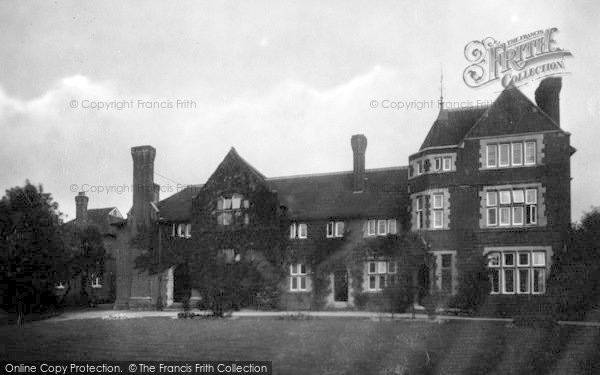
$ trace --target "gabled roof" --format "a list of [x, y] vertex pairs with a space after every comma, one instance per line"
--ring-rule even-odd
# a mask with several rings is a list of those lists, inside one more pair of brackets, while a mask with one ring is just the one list
[[[280, 204], [286, 207], [290, 216], [299, 219], [316, 219], [362, 217], [398, 217], [407, 204], [407, 167], [395, 167], [365, 170], [366, 186], [365, 192], [355, 193], [353, 187], [353, 172], [349, 171], [307, 175], [278, 177], [265, 179], [267, 186], [278, 194]], [[172, 222], [184, 222], [190, 220], [192, 211], [192, 200], [196, 195], [201, 193], [204, 185], [193, 185], [159, 202], [160, 217]]]
[[440, 110], [438, 117], [435, 121], [420, 148], [420, 150], [433, 147], [451, 146], [459, 144], [467, 133], [473, 126], [476, 122], [488, 108], [487, 106], [474, 107], [455, 109], [444, 109]]
[[[122, 224], [125, 220], [119, 211], [116, 207], [107, 207], [103, 208], [89, 209], [87, 211], [87, 220], [81, 224], [88, 225], [92, 225], [96, 226], [101, 234], [112, 234], [114, 230], [110, 229], [113, 224]], [[74, 219], [64, 224], [68, 226], [77, 225], [77, 219]]]
[[521, 133], [539, 132], [546, 131], [561, 130], [559, 126], [541, 109], [514, 86], [510, 84], [499, 96], [489, 108], [466, 134], [464, 138], [472, 138], [507, 135]]

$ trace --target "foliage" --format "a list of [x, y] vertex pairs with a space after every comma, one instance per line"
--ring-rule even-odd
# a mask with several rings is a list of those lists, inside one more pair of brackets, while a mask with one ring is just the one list
[[[323, 306], [326, 295], [331, 293], [329, 275], [339, 268], [349, 270], [352, 286], [354, 300], [357, 307], [371, 309], [381, 309], [392, 312], [404, 311], [413, 302], [416, 291], [412, 282], [412, 274], [425, 264], [430, 264], [433, 260], [427, 252], [427, 246], [417, 234], [407, 232], [375, 238], [363, 238], [361, 233], [352, 233], [347, 231], [341, 239], [317, 241], [317, 245], [307, 250], [304, 257], [314, 271], [312, 275], [314, 305], [318, 308]], [[381, 259], [397, 261], [397, 281], [395, 285], [385, 289], [380, 293], [367, 293], [362, 290], [365, 262], [369, 259]]]
[[566, 237], [566, 247], [554, 254], [552, 268], [548, 282], [548, 292], [552, 299], [559, 317], [563, 319], [583, 319], [591, 309], [600, 310], [600, 268], [600, 208], [594, 208], [589, 212], [585, 213], [580, 224], [571, 227]]
[[[96, 226], [85, 225], [81, 226], [72, 224], [63, 228], [63, 238], [70, 255], [68, 265], [68, 270], [69, 278], [80, 277], [81, 284], [79, 302], [84, 304], [95, 303], [92, 290], [90, 286], [94, 276], [102, 275], [104, 271], [104, 264], [106, 257], [106, 253], [101, 233]], [[68, 295], [65, 292], [63, 296]], [[110, 283], [110, 280], [105, 281]]]
[[44, 192], [42, 186], [36, 187], [27, 181], [24, 187], [15, 187], [8, 190], [0, 201], [0, 278], [3, 306], [10, 309], [15, 308], [26, 311], [31, 308], [43, 309], [54, 303], [52, 289], [54, 281], [67, 278], [69, 274], [69, 253], [64, 245], [61, 229], [62, 219], [58, 206], [49, 193]]
[[[154, 223], [151, 227], [138, 227], [130, 245], [143, 250], [136, 260], [136, 268], [154, 273], [161, 272], [172, 266], [186, 265], [189, 277], [189, 288], [199, 291], [201, 298], [201, 307], [212, 310], [215, 315], [223, 316], [226, 311], [252, 305], [258, 305], [262, 308], [274, 308], [279, 300], [279, 284], [283, 277], [283, 252], [288, 221], [280, 210], [276, 195], [257, 179], [252, 171], [238, 169], [227, 157], [223, 164], [204, 186], [202, 192], [195, 197], [192, 203], [192, 238], [178, 238], [170, 235], [171, 223]], [[239, 217], [230, 225], [226, 226], [218, 224], [215, 207], [218, 197], [234, 193], [241, 194], [249, 204], [243, 205]]]
[[448, 305], [451, 308], [458, 309], [464, 311], [473, 312], [479, 310], [486, 301], [490, 293], [491, 286], [487, 268], [487, 258], [484, 256], [477, 257], [467, 256], [464, 253], [459, 255], [457, 260], [458, 264], [457, 267], [460, 271], [458, 277], [457, 293], [449, 300]]

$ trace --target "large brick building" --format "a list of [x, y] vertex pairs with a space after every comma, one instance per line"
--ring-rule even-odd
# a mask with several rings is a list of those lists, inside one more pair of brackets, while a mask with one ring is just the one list
[[[165, 271], [150, 275], [135, 268], [135, 260], [145, 249], [132, 249], [129, 240], [140, 224], [158, 223], [157, 234], [167, 255], [174, 252], [200, 253], [197, 240], [211, 235], [218, 247], [213, 249], [234, 261], [246, 257], [255, 257], [266, 249], [252, 248], [244, 233], [275, 228], [283, 222], [286, 228], [281, 234], [285, 255], [284, 276], [276, 281], [280, 293], [279, 307], [293, 309], [368, 307], [367, 301], [400, 278], [410, 279], [416, 286], [450, 295], [458, 291], [459, 276], [487, 257], [491, 288], [490, 299], [514, 299], [544, 294], [553, 253], [563, 246], [562, 235], [570, 223], [570, 157], [574, 151], [569, 142], [569, 134], [560, 128], [559, 107], [560, 78], [545, 78], [535, 92], [535, 104], [513, 86], [506, 88], [490, 106], [453, 110], [441, 109], [420, 149], [409, 157], [409, 166], [375, 169], [365, 169], [366, 136], [352, 136], [353, 171], [286, 177], [265, 177], [232, 149], [208, 180], [160, 201], [153, 178], [153, 164], [156, 152], [151, 146], [132, 147], [135, 193], [127, 227], [121, 232], [123, 248], [117, 252], [117, 307], [142, 308], [173, 304], [185, 296], [181, 281], [190, 276], [185, 264], [173, 264]], [[378, 251], [383, 239], [403, 235], [418, 236], [427, 247], [421, 266], [410, 270], [411, 275], [403, 275], [398, 261], [409, 252], [399, 245], [390, 252]], [[192, 291], [192, 300], [199, 296]]]

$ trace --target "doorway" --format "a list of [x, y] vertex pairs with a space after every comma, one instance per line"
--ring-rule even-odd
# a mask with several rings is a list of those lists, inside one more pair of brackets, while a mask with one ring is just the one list
[[334, 289], [333, 287], [334, 295], [334, 302], [348, 302], [348, 297], [349, 293], [348, 288], [348, 271], [345, 269], [342, 269], [334, 271]]

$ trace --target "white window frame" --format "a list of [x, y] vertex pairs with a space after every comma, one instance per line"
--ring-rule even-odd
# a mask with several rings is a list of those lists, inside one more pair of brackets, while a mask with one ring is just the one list
[[[222, 196], [218, 198], [217, 203], [216, 215], [218, 224], [225, 226], [235, 225], [243, 219], [236, 219], [237, 216], [241, 217], [240, 213], [249, 206], [249, 201], [245, 199], [240, 193], [235, 193], [227, 197]], [[244, 224], [247, 225], [249, 221], [244, 214]], [[231, 218], [226, 222], [225, 217]]]
[[378, 292], [382, 290], [386, 287], [396, 282], [395, 276], [397, 272], [397, 262], [391, 260], [387, 261], [383, 260], [368, 260], [365, 265], [367, 270], [367, 292]]
[[[301, 263], [295, 264], [290, 264], [290, 292], [303, 292], [307, 291], [307, 273], [306, 266]], [[296, 285], [294, 288], [294, 281], [296, 281]], [[304, 282], [304, 286], [302, 286], [302, 282]]]
[[435, 209], [443, 209], [444, 207], [444, 197], [443, 193], [434, 193], [432, 199], [432, 208]]
[[387, 228], [388, 226], [388, 234], [397, 234], [397, 220], [395, 219], [388, 219]]
[[294, 222], [290, 224], [289, 238], [291, 239], [295, 239], [297, 235], [297, 224]]
[[442, 170], [442, 157], [435, 157], [434, 160], [434, 169], [435, 171], [439, 171]]
[[91, 287], [96, 289], [101, 288], [102, 288], [101, 277], [96, 275], [92, 275], [91, 282]]
[[[444, 291], [443, 271], [447, 269], [450, 273], [450, 278], [449, 280], [450, 284], [449, 286], [450, 294], [453, 294], [455, 286], [454, 276], [455, 270], [455, 253], [449, 252], [442, 252], [438, 254], [439, 258], [439, 268], [440, 266], [439, 282], [438, 286], [440, 291]], [[450, 266], [443, 266], [444, 258], [446, 257], [450, 257]]]
[[[527, 141], [525, 142], [524, 143], [524, 155], [523, 159], [524, 165], [536, 165], [537, 161], [537, 142], [535, 141]], [[531, 154], [529, 155], [532, 160], [528, 161], [528, 146], [532, 146]]]
[[[537, 188], [527, 188], [529, 189], [525, 189], [525, 204], [537, 204]], [[532, 196], [527, 193], [533, 192], [533, 194]], [[531, 197], [535, 198], [531, 200], [530, 197]]]
[[[487, 226], [498, 226], [498, 191], [486, 191], [486, 221]], [[493, 222], [489, 219], [493, 218]]]
[[343, 237], [344, 233], [344, 222], [342, 221], [330, 221], [327, 223], [326, 236], [328, 238], [336, 238]]
[[[546, 293], [546, 260], [547, 252], [544, 250], [534, 250], [509, 250], [493, 251], [487, 254], [488, 258], [488, 268], [491, 272], [497, 272], [498, 277], [499, 291], [494, 290], [493, 280], [490, 278], [492, 285], [490, 294], [505, 294], [509, 295], [520, 294], [526, 294], [537, 295]], [[513, 274], [513, 290], [509, 291], [510, 288], [506, 288], [507, 273]], [[525, 274], [527, 278], [527, 282], [522, 290], [522, 278]], [[513, 261], [507, 264], [506, 259], [506, 255], [512, 255]], [[492, 259], [498, 259], [499, 256], [500, 262], [496, 263], [492, 262]], [[524, 262], [520, 259], [525, 256]], [[539, 288], [535, 288], [537, 280], [538, 287]]]
[[387, 221], [385, 220], [377, 220], [377, 235], [385, 235], [388, 233], [387, 230]]
[[[537, 268], [533, 267], [531, 273], [531, 294], [537, 295], [541, 294], [545, 294], [546, 290], [546, 268]], [[541, 284], [541, 288], [538, 288], [536, 291], [535, 285], [535, 281], [533, 280], [537, 280], [536, 275], [536, 273], [541, 273], [542, 277], [541, 279], [543, 280]]]
[[423, 218], [424, 212], [424, 196], [418, 196], [414, 199], [416, 199], [416, 225], [415, 225], [417, 229], [423, 229], [425, 223], [424, 222], [424, 216]]
[[452, 157], [443, 157], [443, 171], [451, 171], [452, 169]]
[[331, 238], [335, 237], [335, 223], [334, 221], [330, 221], [327, 223], [326, 232], [326, 236], [327, 238]]
[[510, 205], [512, 202], [512, 197], [511, 190], [509, 190], [503, 189], [498, 192], [499, 196], [499, 201], [500, 205]]
[[443, 210], [434, 210], [433, 213], [433, 228], [438, 229], [443, 228], [444, 226], [443, 214]]
[[[512, 225], [519, 226], [520, 226], [524, 225], [525, 219], [525, 217], [524, 206], [520, 205], [516, 206], [512, 206]], [[520, 212], [520, 219], [519, 221], [517, 213]]]
[[[498, 166], [498, 145], [494, 144], [491, 144], [486, 146], [486, 164], [488, 168], [494, 168]], [[493, 155], [493, 160], [491, 160], [490, 155]]]
[[[498, 208], [499, 207], [496, 206], [492, 207], [488, 207], [486, 208], [487, 216], [487, 220], [486, 224], [490, 227], [495, 226], [493, 227], [498, 226]], [[489, 219], [493, 218], [493, 222]]]
[[[498, 166], [501, 167], [506, 167], [510, 166], [511, 156], [511, 150], [510, 143], [502, 143], [498, 145]], [[506, 151], [506, 162], [503, 163], [503, 151]]]
[[377, 220], [373, 219], [369, 219], [368, 221], [367, 219], [367, 235], [370, 236], [375, 236], [377, 232]]
[[[523, 165], [523, 143], [521, 142], [515, 142], [511, 143], [511, 162], [513, 166], [519, 166]], [[518, 158], [514, 157], [518, 155]]]
[[[498, 221], [498, 225], [501, 226], [510, 226], [511, 224], [511, 207], [509, 206], [501, 206], [499, 207], [498, 216], [499, 216]], [[503, 221], [503, 212], [507, 212], [506, 221]]]
[[[487, 255], [488, 257], [488, 268], [490, 271], [490, 273], [495, 272], [497, 275], [498, 284], [497, 286], [497, 290], [494, 289], [493, 279], [490, 278], [491, 287], [490, 290], [490, 294], [502, 294], [502, 276], [501, 278], [502, 271], [501, 267], [502, 257], [502, 252], [491, 252]], [[496, 259], [497, 261], [496, 263], [492, 263], [492, 259]]]
[[[517, 294], [530, 294], [531, 292], [531, 287], [532, 281], [531, 279], [532, 271], [530, 267], [517, 267], [516, 270], [517, 275], [516, 282], [517, 286], [516, 291]], [[521, 281], [522, 275], [521, 277], [522, 272], [526, 272], [527, 276], [526, 290], [523, 291], [521, 288]]]
[[512, 192], [512, 203], [517, 204], [524, 204], [525, 202], [525, 194], [523, 189], [514, 189]]
[[299, 223], [297, 224], [298, 238], [301, 239], [306, 239], [308, 235], [308, 231], [307, 224], [305, 223]]

